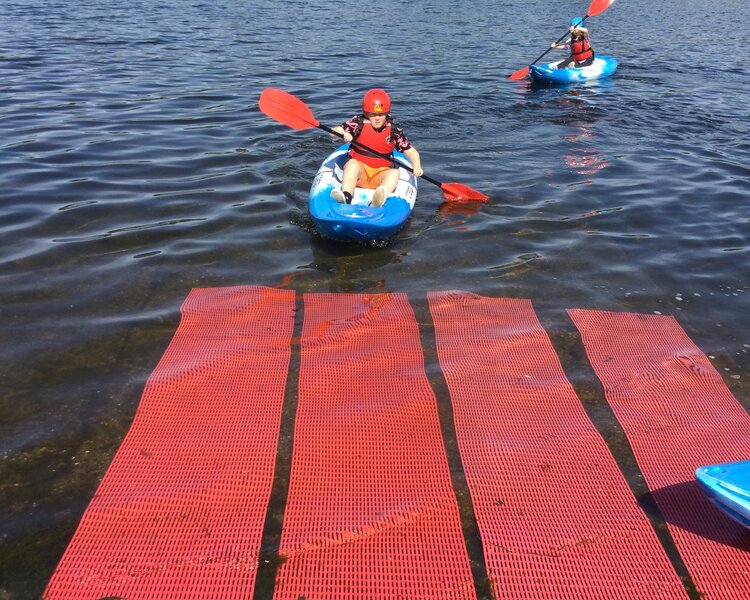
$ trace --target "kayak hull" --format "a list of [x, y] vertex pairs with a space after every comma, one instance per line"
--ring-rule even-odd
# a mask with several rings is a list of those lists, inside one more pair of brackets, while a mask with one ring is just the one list
[[[311, 187], [309, 199], [309, 211], [321, 236], [338, 241], [363, 242], [387, 239], [402, 228], [410, 216], [416, 200], [417, 190], [417, 180], [411, 172], [404, 168], [399, 168], [400, 174], [398, 185], [382, 207], [369, 206], [374, 190], [360, 188], [356, 188], [351, 204], [339, 203], [331, 198], [331, 190], [340, 189], [344, 165], [348, 159], [349, 144], [345, 144], [338, 148], [324, 160], [318, 171]], [[410, 166], [410, 162], [402, 153], [394, 151], [395, 159]]]
[[750, 529], [750, 460], [705, 466], [696, 469], [695, 476], [701, 486], [702, 490], [714, 505], [744, 527]]
[[533, 81], [560, 84], [582, 82], [610, 77], [617, 70], [618, 64], [617, 60], [613, 57], [607, 56], [597, 56], [592, 64], [588, 66], [579, 68], [573, 68], [557, 69], [556, 66], [561, 61], [557, 61], [543, 65], [532, 65], [529, 69], [529, 76]]

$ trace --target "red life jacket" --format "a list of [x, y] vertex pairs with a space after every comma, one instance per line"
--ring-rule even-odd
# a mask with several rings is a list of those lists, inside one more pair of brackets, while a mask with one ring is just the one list
[[577, 62], [583, 61], [593, 56], [593, 51], [587, 38], [583, 37], [577, 40], [573, 38], [570, 43], [571, 57]]
[[[387, 120], [385, 125], [382, 130], [378, 131], [374, 129], [369, 120], [364, 119], [359, 135], [354, 139], [358, 142], [382, 154], [391, 154], [395, 148], [395, 144], [391, 139], [391, 135], [392, 129], [390, 120]], [[350, 148], [350, 156], [366, 164], [371, 167], [387, 167], [392, 165], [392, 161], [379, 157], [371, 155], [353, 145]]]

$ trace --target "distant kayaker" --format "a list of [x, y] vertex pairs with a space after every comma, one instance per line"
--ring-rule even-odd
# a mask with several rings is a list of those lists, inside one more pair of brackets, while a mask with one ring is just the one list
[[552, 43], [550, 47], [570, 50], [570, 56], [557, 65], [558, 69], [570, 68], [573, 67], [578, 68], [590, 65], [594, 62], [595, 55], [589, 41], [589, 32], [587, 28], [583, 26], [583, 17], [576, 17], [571, 20], [569, 31], [572, 36], [563, 44]]
[[[412, 146], [401, 128], [395, 124], [390, 114], [391, 99], [384, 89], [372, 89], [364, 94], [362, 105], [362, 114], [353, 117], [335, 129], [348, 144], [354, 140], [382, 154], [390, 154], [395, 150], [402, 152], [412, 164], [414, 175], [418, 177], [423, 174], [420, 156], [416, 148]], [[355, 187], [374, 189], [371, 205], [378, 207], [384, 204], [388, 195], [395, 191], [399, 178], [399, 170], [393, 166], [393, 162], [353, 146], [349, 150], [350, 157], [344, 166], [341, 189], [334, 189], [330, 196], [340, 203], [351, 203]]]

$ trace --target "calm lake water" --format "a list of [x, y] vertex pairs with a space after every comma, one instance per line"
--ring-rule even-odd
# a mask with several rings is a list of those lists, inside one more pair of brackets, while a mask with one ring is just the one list
[[[596, 52], [616, 56], [622, 65], [613, 80], [565, 89], [538, 87], [504, 78], [539, 55], [589, 4], [577, 1], [483, 0], [463, 4], [444, 0], [338, 5], [320, 1], [220, 0], [106, 1], [0, 0], [0, 91], [0, 302], [3, 326], [0, 332], [0, 600], [39, 597], [131, 422], [144, 385], [179, 323], [179, 307], [191, 288], [250, 284], [288, 287], [300, 292], [407, 292], [422, 320], [427, 290], [463, 289], [490, 296], [530, 298], [581, 392], [601, 401], [564, 309], [573, 307], [672, 314], [713, 362], [736, 397], [750, 408], [750, 112], [747, 48], [750, 43], [750, 3], [745, 0], [664, 2], [621, 0], [589, 22]], [[425, 173], [442, 181], [464, 183], [491, 196], [486, 205], [443, 204], [440, 189], [424, 182], [410, 223], [388, 243], [372, 246], [338, 245], [318, 238], [306, 209], [307, 195], [315, 170], [336, 144], [320, 130], [294, 131], [266, 118], [257, 108], [258, 95], [270, 85], [302, 97], [322, 123], [334, 126], [357, 111], [362, 93], [373, 86], [390, 90], [395, 114], [422, 155]], [[598, 426], [607, 432], [604, 410]]]

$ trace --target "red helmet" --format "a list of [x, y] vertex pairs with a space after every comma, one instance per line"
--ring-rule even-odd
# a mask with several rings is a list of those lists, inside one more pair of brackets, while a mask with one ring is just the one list
[[391, 104], [390, 98], [386, 91], [379, 88], [368, 90], [363, 99], [362, 108], [364, 112], [375, 113], [381, 113], [386, 114], [390, 112]]

